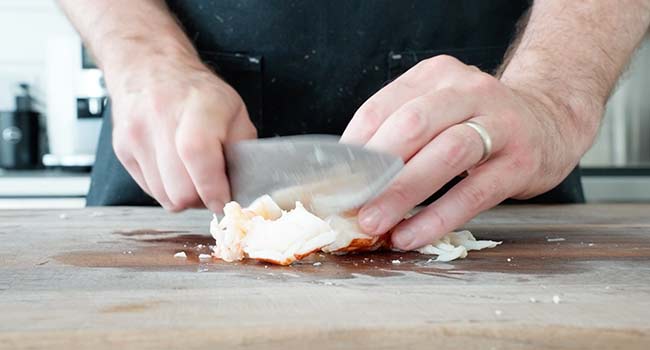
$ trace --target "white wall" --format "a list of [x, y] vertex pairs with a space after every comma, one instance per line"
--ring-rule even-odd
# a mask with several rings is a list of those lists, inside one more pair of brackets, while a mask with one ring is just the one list
[[76, 36], [75, 32], [57, 6], [54, 0], [0, 0], [0, 110], [14, 109], [14, 87], [19, 82], [26, 82], [33, 85], [36, 97], [41, 101], [45, 100], [44, 92], [45, 86], [45, 56], [48, 38], [59, 36]]

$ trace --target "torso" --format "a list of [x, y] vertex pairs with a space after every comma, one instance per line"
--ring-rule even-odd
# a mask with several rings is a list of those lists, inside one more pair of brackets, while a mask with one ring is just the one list
[[[235, 1], [200, 1], [168, 0], [169, 5], [200, 52], [239, 53], [261, 57], [261, 70], [256, 78], [249, 71], [245, 82], [238, 85], [239, 76], [230, 77], [231, 83], [248, 95], [261, 95], [260, 101], [245, 101], [261, 136], [313, 133], [340, 134], [356, 109], [377, 90], [421, 59], [443, 53], [449, 53], [489, 71], [495, 68], [512, 38], [516, 22], [527, 7], [528, 1], [508, 0], [479, 1], [465, 0], [356, 1], [340, 0], [273, 1], [263, 0]], [[391, 60], [394, 54], [403, 54], [401, 60]], [[244, 96], [251, 100], [257, 97]]]
[[[403, 1], [381, 0], [331, 0], [327, 1], [231, 0], [168, 0], [169, 7], [178, 18], [204, 60], [211, 66], [242, 95], [260, 137], [309, 133], [340, 134], [358, 107], [384, 85], [423, 59], [440, 54], [449, 54], [489, 72], [496, 68], [514, 34], [517, 20], [528, 8], [528, 0], [454, 0], [407, 0]], [[156, 203], [142, 192], [117, 160], [112, 150], [110, 116], [108, 111], [98, 148], [97, 161], [88, 198], [88, 205], [148, 205]], [[558, 202], [578, 202], [584, 200], [578, 172], [574, 172], [560, 186], [533, 201]]]

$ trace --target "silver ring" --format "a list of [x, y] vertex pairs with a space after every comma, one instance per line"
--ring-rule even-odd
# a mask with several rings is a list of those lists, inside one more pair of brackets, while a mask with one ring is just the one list
[[481, 139], [483, 144], [483, 153], [481, 158], [477, 164], [477, 166], [483, 163], [490, 157], [492, 150], [492, 140], [489, 134], [485, 128], [481, 125], [473, 121], [467, 121], [462, 124], [469, 126], [477, 132]]

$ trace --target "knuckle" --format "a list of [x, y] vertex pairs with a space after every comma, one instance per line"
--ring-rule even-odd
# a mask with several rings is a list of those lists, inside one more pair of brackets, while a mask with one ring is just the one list
[[455, 57], [448, 55], [443, 54], [422, 60], [418, 65], [423, 68], [436, 70], [448, 68], [456, 65], [460, 62]]
[[426, 214], [427, 220], [427, 226], [433, 227], [435, 231], [446, 228], [447, 223], [443, 216], [436, 210], [432, 209], [433, 210], [429, 210]]
[[381, 109], [377, 103], [372, 100], [369, 100], [360, 107], [355, 116], [358, 121], [358, 125], [364, 130], [376, 130], [380, 126], [383, 121], [382, 116]]
[[451, 169], [455, 169], [459, 168], [464, 161], [468, 154], [469, 149], [471, 144], [468, 144], [468, 140], [472, 138], [463, 137], [463, 134], [459, 133], [449, 133], [447, 139], [448, 144], [446, 148], [445, 148], [441, 157], [441, 160], [446, 167]]
[[496, 89], [497, 81], [494, 77], [486, 73], [480, 73], [474, 74], [469, 86], [469, 88], [472, 92], [484, 94], [493, 92]]
[[480, 185], [474, 184], [469, 184], [459, 188], [458, 197], [461, 205], [469, 211], [472, 212], [477, 212], [487, 208], [489, 206], [497, 204], [508, 197], [508, 189], [500, 178], [495, 176], [489, 176]]
[[112, 141], [113, 145], [113, 149], [117, 158], [126, 166], [131, 164], [134, 160], [133, 153], [133, 147], [131, 146], [131, 142], [128, 138], [124, 138], [121, 134], [117, 133], [113, 133]]
[[[497, 177], [491, 177], [487, 187], [492, 198], [491, 201], [497, 201], [499, 202], [507, 198], [509, 193], [509, 188], [505, 184], [503, 180]], [[493, 203], [496, 204], [498, 203]]]
[[404, 204], [413, 202], [414, 194], [411, 186], [398, 179], [391, 186], [390, 191], [395, 199], [396, 203], [400, 203]]
[[[157, 117], [161, 115], [166, 115], [170, 114], [170, 108], [173, 104], [177, 97], [178, 96], [173, 96], [167, 91], [163, 89], [155, 88], [154, 90], [149, 92], [147, 97], [149, 102], [144, 107], [148, 109], [149, 117]], [[194, 87], [190, 86], [186, 88], [189, 89], [185, 92], [188, 93], [194, 89]]]
[[209, 137], [207, 137], [201, 134], [194, 134], [187, 132], [178, 132], [175, 138], [175, 143], [178, 154], [181, 159], [185, 161], [193, 160], [212, 149], [214, 147]]
[[114, 133], [121, 137], [119, 141], [126, 142], [135, 142], [142, 139], [144, 137], [146, 128], [142, 121], [136, 116], [132, 116], [134, 117], [129, 118], [128, 122], [124, 123], [116, 128]]
[[404, 110], [397, 116], [397, 125], [396, 130], [402, 133], [402, 135], [407, 142], [411, 142], [421, 140], [428, 134], [429, 124], [428, 118], [419, 109], [412, 107]]
[[540, 162], [535, 159], [537, 159], [535, 155], [527, 153], [523, 153], [523, 154], [516, 156], [512, 161], [509, 166], [511, 172], [515, 173], [524, 174], [530, 176], [535, 174], [540, 166]]
[[480, 186], [474, 185], [467, 185], [459, 188], [458, 193], [458, 199], [463, 208], [467, 208], [471, 211], [474, 211], [481, 207], [486, 201], [489, 195], [489, 189]]
[[456, 86], [445, 86], [435, 92], [435, 96], [437, 101], [441, 101], [438, 103], [458, 103], [458, 101], [462, 101], [465, 96], [463, 92], [459, 90]]

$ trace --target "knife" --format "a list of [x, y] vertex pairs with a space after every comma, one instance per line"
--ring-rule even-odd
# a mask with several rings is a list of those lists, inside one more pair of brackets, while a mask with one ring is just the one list
[[404, 165], [401, 158], [393, 155], [369, 150], [360, 146], [339, 143], [339, 137], [332, 135], [301, 135], [241, 141], [224, 148], [232, 198], [245, 207], [263, 194], [269, 194], [280, 207], [286, 210], [292, 209], [297, 201], [301, 201], [306, 208], [321, 217], [354, 209], [359, 207], [383, 191]]

